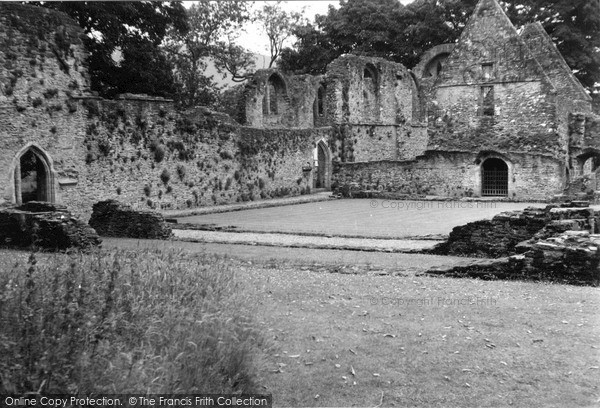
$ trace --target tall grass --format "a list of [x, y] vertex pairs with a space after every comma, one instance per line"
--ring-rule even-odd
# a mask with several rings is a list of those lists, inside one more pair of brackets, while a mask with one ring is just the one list
[[127, 393], [250, 392], [257, 391], [257, 373], [260, 363], [263, 338], [252, 318], [252, 305], [236, 279], [234, 269], [228, 261], [206, 255], [192, 257], [176, 251], [145, 251], [136, 252], [121, 251], [43, 256], [31, 254], [28, 261], [16, 262], [9, 271], [0, 272], [0, 393], [44, 392], [49, 393]]

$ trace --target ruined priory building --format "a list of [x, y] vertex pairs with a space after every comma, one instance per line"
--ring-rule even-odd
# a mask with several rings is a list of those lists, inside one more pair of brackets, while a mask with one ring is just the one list
[[[547, 200], [562, 192], [569, 182], [586, 172], [592, 172], [600, 163], [600, 121], [591, 112], [591, 98], [574, 76], [547, 34], [539, 23], [528, 25], [518, 32], [495, 0], [481, 0], [456, 44], [439, 45], [425, 53], [414, 70], [408, 71], [404, 66], [381, 59], [345, 55], [331, 63], [323, 77], [298, 76], [288, 77], [278, 72], [264, 71], [255, 78], [252, 94], [246, 104], [246, 123], [261, 128], [328, 126], [332, 129], [329, 138], [318, 144], [316, 156], [323, 158], [323, 185], [329, 186], [329, 174], [334, 186], [351, 186], [360, 190], [393, 192], [410, 196], [476, 197], [492, 196], [518, 200]], [[334, 163], [329, 171], [330, 157]]]
[[0, 3], [0, 205], [40, 200], [65, 204], [78, 214], [89, 217], [93, 203], [112, 198], [139, 207], [161, 209], [195, 207], [309, 193], [319, 189], [354, 189], [386, 192], [415, 197], [424, 196], [465, 197], [491, 196], [517, 200], [549, 200], [584, 173], [593, 172], [600, 163], [600, 119], [592, 113], [590, 99], [540, 24], [530, 24], [518, 33], [495, 0], [481, 0], [456, 44], [444, 44], [427, 51], [414, 71], [384, 59], [345, 55], [332, 62], [323, 76], [290, 76], [275, 70], [259, 70], [246, 88], [240, 110], [240, 124], [225, 115], [200, 108], [183, 112], [176, 110], [170, 100], [129, 94], [107, 101], [90, 92], [82, 30], [67, 15], [51, 10], [14, 3]]

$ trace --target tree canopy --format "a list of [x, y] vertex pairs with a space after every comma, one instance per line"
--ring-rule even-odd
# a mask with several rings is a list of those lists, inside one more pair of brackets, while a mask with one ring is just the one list
[[242, 81], [247, 78], [249, 69], [253, 67], [254, 63], [251, 54], [235, 43], [236, 38], [243, 23], [249, 20], [251, 16], [248, 3], [241, 1], [215, 1], [201, 0], [191, 6], [186, 12], [189, 31], [183, 32], [175, 28], [166, 36], [165, 49], [173, 66], [177, 91], [176, 100], [181, 106], [211, 105], [217, 102], [219, 90], [212, 77], [207, 77], [204, 73], [207, 67], [209, 57], [213, 61], [218, 72], [224, 75], [229, 74], [233, 81]]
[[[316, 15], [314, 24], [305, 24], [294, 29], [294, 35], [298, 38], [295, 49], [287, 48], [281, 52], [280, 68], [297, 73], [323, 73], [327, 64], [342, 54], [347, 53], [383, 57], [403, 64], [410, 68], [414, 67], [423, 53], [435, 45], [455, 42], [462, 32], [478, 0], [416, 0], [406, 6], [395, 0], [341, 0], [339, 9], [330, 6], [327, 15]], [[517, 28], [533, 21], [540, 21], [577, 77], [589, 91], [593, 91], [595, 84], [600, 83], [600, 7], [598, 1], [582, 0], [507, 0], [500, 2]]]
[[[45, 2], [40, 4], [46, 7], [57, 9], [69, 15], [77, 21], [87, 35], [86, 46], [90, 53], [89, 64], [92, 88], [103, 96], [110, 97], [117, 93], [134, 92], [165, 96], [171, 95], [175, 90], [170, 65], [159, 47], [169, 29], [186, 32], [188, 28], [184, 9], [180, 2], [159, 2], [141, 1], [139, 2]], [[116, 50], [121, 52], [121, 58], [117, 61], [112, 57]]]

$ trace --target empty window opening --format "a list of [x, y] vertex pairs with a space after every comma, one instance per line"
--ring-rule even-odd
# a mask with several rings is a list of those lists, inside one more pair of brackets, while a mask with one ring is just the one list
[[487, 81], [487, 80], [491, 80], [493, 77], [493, 63], [484, 63], [486, 64], [482, 64], [482, 71], [483, 79]]
[[318, 88], [317, 99], [317, 109], [319, 117], [324, 115], [324, 105], [325, 91], [323, 87], [322, 86]]
[[482, 196], [508, 196], [508, 166], [503, 160], [495, 158], [491, 158], [484, 161], [482, 167]]
[[265, 87], [265, 89], [262, 106], [264, 115], [277, 115], [281, 113], [282, 109], [282, 105], [284, 101], [286, 92], [284, 81], [276, 74], [270, 76]]
[[481, 89], [481, 112], [483, 116], [494, 116], [495, 112], [494, 93], [494, 86], [482, 86]]

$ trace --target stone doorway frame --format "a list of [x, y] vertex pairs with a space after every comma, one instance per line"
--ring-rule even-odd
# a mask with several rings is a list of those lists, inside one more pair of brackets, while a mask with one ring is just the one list
[[41, 163], [44, 169], [45, 174], [42, 181], [42, 185], [37, 186], [38, 192], [41, 188], [43, 192], [43, 201], [56, 203], [57, 180], [56, 173], [54, 169], [53, 162], [49, 154], [43, 150], [40, 146], [34, 143], [28, 143], [16, 153], [12, 161], [10, 178], [13, 180], [12, 187], [12, 202], [18, 205], [22, 205], [21, 178], [21, 159], [27, 152], [31, 151]]
[[484, 197], [483, 192], [484, 171], [483, 166], [484, 162], [490, 159], [497, 159], [503, 161], [507, 168], [507, 193], [504, 197], [510, 198], [514, 196], [514, 170], [513, 163], [505, 156], [501, 154], [491, 151], [485, 151], [479, 153], [475, 162], [479, 167], [478, 175], [479, 179], [477, 183], [478, 187], [478, 193], [479, 197]]
[[327, 190], [331, 190], [332, 167], [333, 169], [332, 159], [332, 155], [328, 145], [324, 139], [320, 139], [320, 140], [316, 142], [315, 147], [317, 155], [316, 159], [318, 162], [319, 149], [322, 149], [324, 156], [324, 165], [322, 169], [320, 165], [316, 167], [316, 171], [313, 175], [313, 186], [316, 186], [319, 175], [322, 171], [323, 185], [319, 187]]

